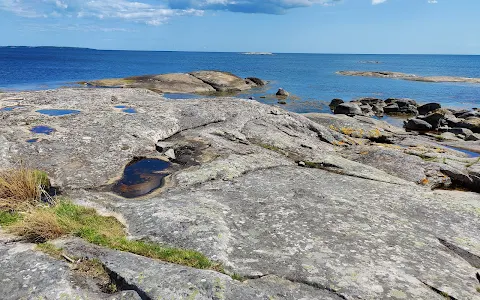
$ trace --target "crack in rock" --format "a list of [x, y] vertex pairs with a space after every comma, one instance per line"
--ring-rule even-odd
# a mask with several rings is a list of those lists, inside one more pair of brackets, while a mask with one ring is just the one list
[[458, 299], [452, 296], [447, 293], [442, 291], [435, 287], [430, 285], [425, 282], [420, 280], [420, 282], [421, 282], [426, 286], [436, 293], [440, 295], [445, 299], [450, 300], [458, 300]]
[[474, 254], [455, 245], [443, 239], [439, 238], [438, 237], [439, 242], [450, 250], [457, 254], [459, 256], [466, 261], [473, 267], [479, 269], [480, 269], [480, 257]]

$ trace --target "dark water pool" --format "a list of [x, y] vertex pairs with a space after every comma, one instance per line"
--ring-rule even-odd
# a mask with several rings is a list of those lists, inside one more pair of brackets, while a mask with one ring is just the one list
[[36, 112], [46, 115], [51, 116], [62, 116], [69, 115], [78, 114], [81, 112], [78, 110], [60, 109], [46, 109], [44, 110], [37, 110]]
[[186, 94], [172, 93], [170, 94], [163, 94], [163, 97], [173, 100], [186, 99], [194, 99], [207, 98], [207, 96], [204, 96], [192, 94]]
[[29, 143], [34, 143], [38, 142], [39, 139], [37, 138], [33, 139], [30, 139], [25, 142]]
[[146, 195], [163, 186], [165, 177], [170, 175], [164, 171], [170, 167], [170, 163], [159, 159], [147, 158], [136, 158], [126, 166], [122, 177], [112, 188], [113, 192], [125, 198], [134, 198]]
[[134, 114], [138, 112], [133, 108], [128, 108], [121, 110], [125, 113], [132, 114]]
[[128, 107], [124, 105], [123, 105], [116, 105], [115, 108], [122, 109], [124, 109]]
[[32, 127], [30, 131], [37, 134], [46, 134], [48, 135], [54, 132], [56, 130], [52, 128], [47, 126], [42, 125], [38, 126]]

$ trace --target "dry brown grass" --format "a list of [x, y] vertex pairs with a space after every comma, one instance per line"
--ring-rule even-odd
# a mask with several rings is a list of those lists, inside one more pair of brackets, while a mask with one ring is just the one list
[[38, 208], [26, 214], [23, 220], [18, 223], [13, 224], [9, 229], [9, 231], [26, 239], [31, 242], [40, 243], [60, 237], [68, 233], [62, 225], [59, 222], [55, 212], [47, 208]]
[[43, 172], [21, 166], [22, 167], [8, 169], [0, 171], [0, 210], [7, 211], [19, 211], [24, 210], [28, 207], [37, 204], [41, 199], [42, 195], [46, 195], [43, 187], [48, 186], [48, 176]]

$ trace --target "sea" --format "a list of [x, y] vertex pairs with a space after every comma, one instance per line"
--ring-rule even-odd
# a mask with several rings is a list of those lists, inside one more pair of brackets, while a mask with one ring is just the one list
[[[390, 98], [411, 98], [420, 103], [437, 102], [446, 107], [457, 108], [467, 108], [480, 107], [480, 84], [458, 83], [432, 83], [380, 78], [354, 77], [343, 76], [335, 73], [342, 70], [379, 71], [392, 71], [427, 76], [441, 75], [446, 76], [480, 77], [480, 56], [458, 55], [385, 55], [377, 54], [367, 55], [345, 54], [298, 54], [276, 53], [272, 55], [248, 55], [244, 53], [137, 51], [113, 51], [76, 48], [46, 47], [0, 47], [0, 91], [41, 90], [77, 86], [77, 82], [106, 78], [118, 78], [138, 75], [196, 71], [201, 70], [218, 70], [231, 72], [242, 77], [256, 76], [269, 81], [268, 87], [251, 90], [238, 96], [244, 98], [254, 97], [258, 101], [269, 104], [277, 104], [276, 98], [272, 96], [280, 87], [286, 89], [292, 96], [284, 106], [288, 110], [300, 113], [315, 112], [329, 112], [328, 103], [334, 98], [340, 98], [347, 101], [363, 97]], [[170, 95], [169, 99], [179, 99], [198, 97], [193, 95]]]

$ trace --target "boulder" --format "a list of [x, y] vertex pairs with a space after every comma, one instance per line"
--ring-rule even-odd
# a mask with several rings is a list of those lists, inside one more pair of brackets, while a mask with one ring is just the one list
[[480, 117], [469, 117], [469, 118], [462, 120], [458, 123], [456, 124], [458, 127], [465, 128], [472, 130], [475, 133], [480, 133]]
[[360, 102], [363, 104], [367, 104], [373, 106], [373, 105], [380, 106], [386, 106], [385, 102], [381, 99], [368, 97], [364, 97], [366, 98], [361, 98], [355, 101]]
[[282, 88], [281, 88], [277, 91], [276, 96], [284, 97], [288, 97], [290, 95], [289, 92], [288, 92]]
[[334, 99], [330, 102], [329, 106], [332, 111], [334, 111], [336, 107], [340, 104], [345, 103], [342, 99], [336, 99], [338, 98]]
[[339, 104], [336, 108], [335, 107], [334, 114], [343, 114], [351, 116], [356, 115], [363, 115], [363, 112], [359, 105], [355, 103], [349, 102], [351, 103], [345, 103]]
[[445, 120], [446, 115], [448, 115], [453, 116], [451, 112], [449, 110], [443, 109], [438, 109], [436, 110], [431, 112], [424, 116], [419, 116], [418, 118], [427, 122], [432, 125], [433, 128], [436, 129], [441, 126], [443, 125], [447, 125], [448, 123], [449, 122]]
[[390, 102], [387, 106], [383, 108], [384, 113], [390, 115], [417, 115], [418, 113], [416, 106], [408, 103], [411, 100], [405, 99], [395, 99], [395, 102]]
[[385, 104], [388, 105], [393, 103], [397, 103], [400, 107], [410, 105], [417, 106], [417, 104], [415, 100], [407, 98], [389, 98], [385, 100]]
[[407, 130], [420, 131], [425, 131], [432, 130], [433, 128], [433, 126], [427, 122], [423, 120], [415, 118], [411, 119], [410, 119], [405, 123], [405, 127]]
[[266, 85], [266, 82], [258, 78], [252, 77], [244, 79], [227, 72], [211, 71], [200, 71], [189, 73], [178, 73], [154, 75], [133, 76], [133, 77], [109, 79], [105, 79], [87, 82], [87, 85], [95, 87], [112, 87], [135, 88], [144, 88], [164, 93], [200, 93], [198, 94], [212, 93], [217, 91], [222, 92], [236, 92], [250, 89], [254, 87]]
[[463, 113], [459, 115], [458, 114], [458, 118], [464, 119], [472, 117], [479, 117], [480, 115], [480, 113], [476, 111], [468, 111]]
[[428, 114], [428, 113], [436, 110], [441, 108], [441, 105], [437, 103], [429, 103], [422, 105], [418, 107], [418, 111], [420, 115], [424, 115]]

